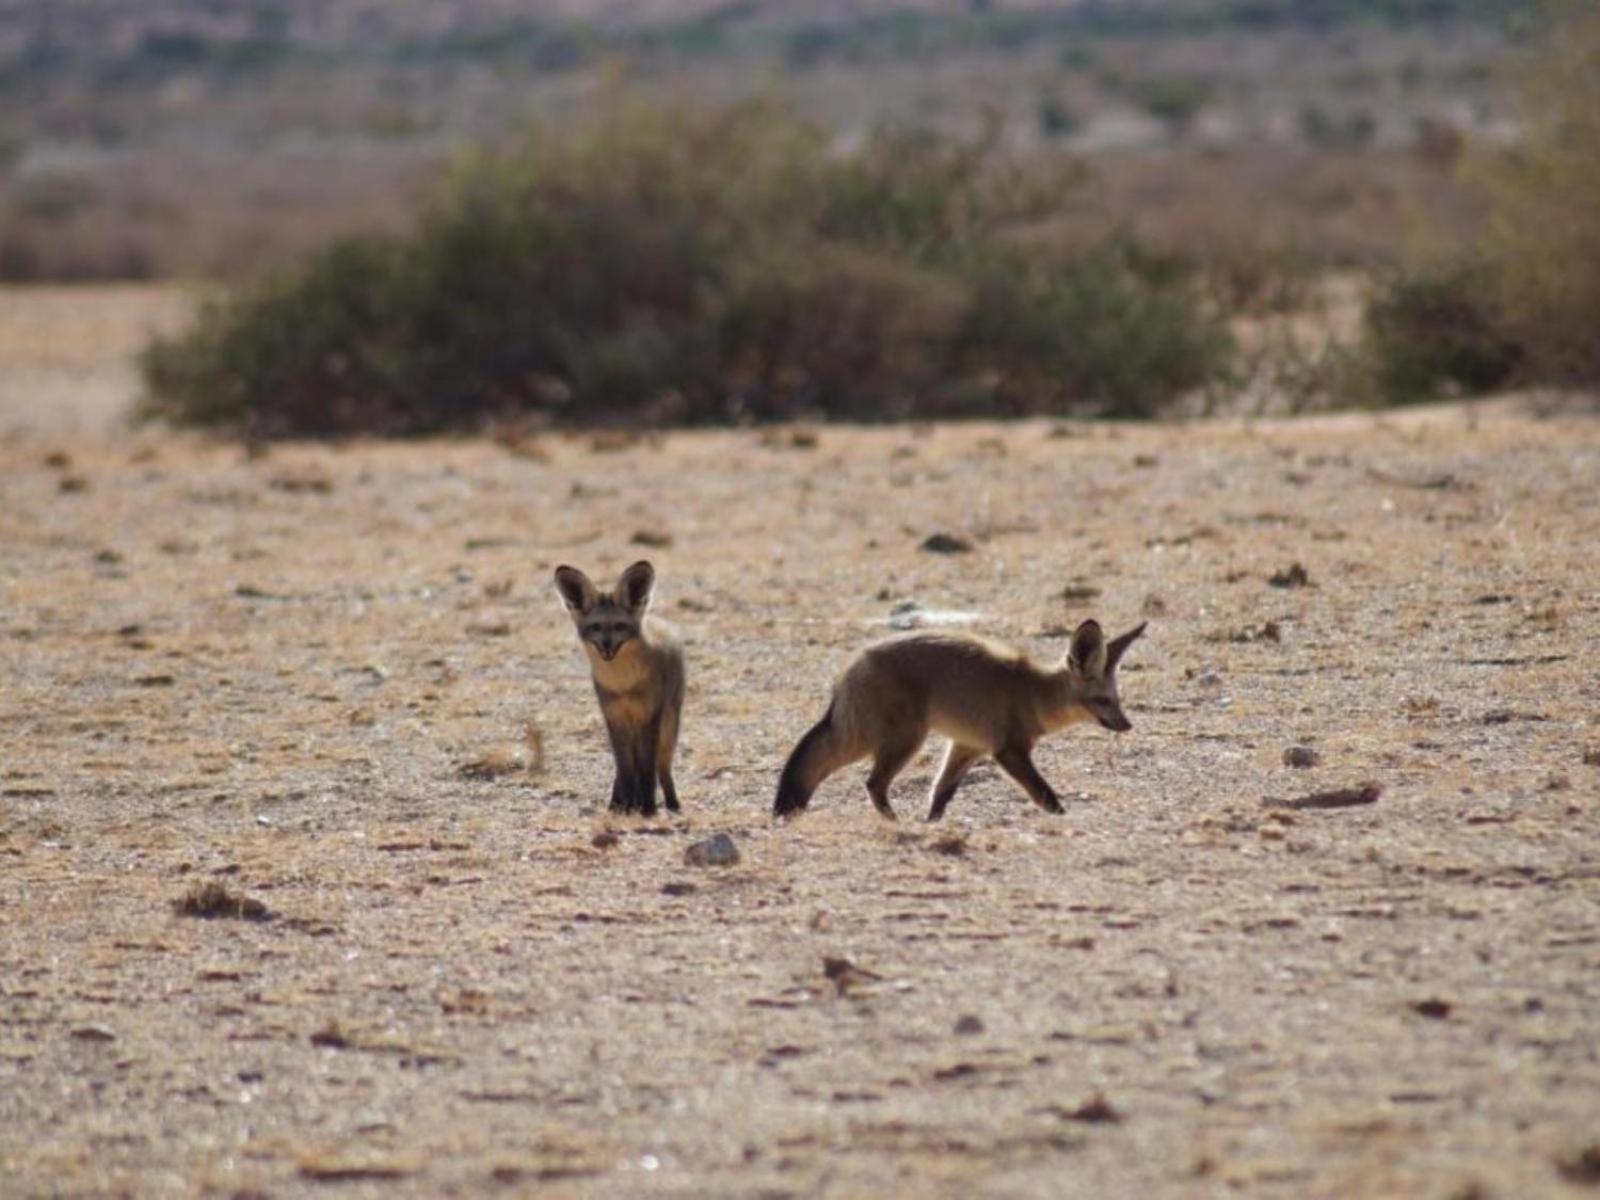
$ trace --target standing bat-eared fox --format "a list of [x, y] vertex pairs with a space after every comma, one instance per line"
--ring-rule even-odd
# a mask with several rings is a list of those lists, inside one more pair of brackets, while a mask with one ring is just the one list
[[1090, 719], [1119, 734], [1132, 728], [1119, 703], [1115, 670], [1126, 649], [1145, 629], [1144, 623], [1107, 643], [1098, 622], [1087, 619], [1073, 632], [1064, 661], [1055, 669], [1040, 668], [1012, 648], [967, 634], [921, 631], [884, 640], [863, 650], [836, 683], [828, 713], [800, 739], [783, 770], [774, 806], [775, 816], [790, 816], [804, 810], [816, 786], [842, 767], [871, 755], [873, 760], [866, 787], [879, 814], [894, 820], [888, 787], [933, 730], [951, 739], [932, 791], [928, 820], [939, 820], [969, 767], [990, 754], [1038, 806], [1051, 813], [1063, 812], [1059, 797], [1034, 766], [1030, 753], [1038, 740], [1048, 733]]
[[556, 567], [555, 584], [571, 615], [591, 667], [593, 680], [617, 765], [610, 804], [611, 810], [650, 816], [656, 812], [655, 788], [658, 778], [667, 810], [677, 812], [680, 808], [671, 772], [685, 688], [685, 672], [681, 648], [664, 624], [645, 616], [654, 582], [654, 569], [648, 561], [639, 561], [626, 569], [610, 593], [601, 593], [583, 572], [566, 565]]

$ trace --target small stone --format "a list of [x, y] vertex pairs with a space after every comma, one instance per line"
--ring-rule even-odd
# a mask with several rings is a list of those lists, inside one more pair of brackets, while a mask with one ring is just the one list
[[942, 532], [937, 532], [928, 536], [920, 545], [921, 550], [939, 554], [956, 554], [972, 552], [973, 547], [971, 542], [961, 537]]
[[1097, 1093], [1077, 1108], [1065, 1114], [1069, 1120], [1087, 1123], [1120, 1123], [1125, 1119], [1122, 1113], [1111, 1104], [1102, 1094]]
[[1308, 586], [1310, 582], [1308, 573], [1305, 567], [1299, 562], [1294, 562], [1288, 567], [1273, 574], [1268, 581], [1271, 586], [1281, 588], [1300, 588]]
[[635, 532], [630, 539], [631, 543], [650, 548], [667, 548], [673, 544], [673, 538], [671, 534], [661, 530], [651, 529], [642, 529]]
[[1320, 754], [1313, 748], [1298, 745], [1287, 748], [1283, 754], [1283, 762], [1285, 766], [1298, 769], [1307, 769], [1319, 766], [1321, 759]]
[[954, 1024], [954, 1034], [962, 1036], [970, 1036], [983, 1033], [985, 1029], [984, 1023], [978, 1016], [971, 1014], [961, 1016]]
[[82, 1041], [109, 1042], [116, 1040], [116, 1033], [104, 1025], [85, 1025], [73, 1029], [70, 1034], [74, 1039]]
[[740, 852], [733, 839], [727, 833], [719, 833], [710, 838], [693, 844], [685, 850], [684, 860], [687, 865], [699, 867], [717, 867], [734, 865], [740, 861]]
[[1440, 1020], [1447, 1018], [1452, 1010], [1452, 1003], [1436, 998], [1428, 998], [1413, 1002], [1410, 1006], [1413, 1011], [1426, 1018]]
[[1600, 1185], [1600, 1141], [1558, 1154], [1556, 1162], [1558, 1171], [1570, 1183], [1588, 1186]]
[[620, 841], [620, 835], [613, 830], [603, 830], [596, 833], [591, 840], [591, 845], [599, 849], [609, 849], [618, 845]]

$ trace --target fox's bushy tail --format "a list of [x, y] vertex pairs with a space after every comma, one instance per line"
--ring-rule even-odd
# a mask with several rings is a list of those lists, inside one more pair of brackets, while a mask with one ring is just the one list
[[774, 815], [781, 817], [797, 814], [805, 809], [814, 790], [837, 766], [833, 745], [835, 737], [832, 706], [823, 718], [802, 736], [788, 759], [781, 775], [774, 806]]

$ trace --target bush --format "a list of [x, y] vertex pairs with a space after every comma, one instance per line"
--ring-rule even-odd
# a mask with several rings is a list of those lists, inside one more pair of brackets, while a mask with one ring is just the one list
[[1516, 149], [1482, 166], [1494, 206], [1485, 251], [1494, 268], [1492, 297], [1508, 332], [1528, 348], [1528, 377], [1543, 382], [1600, 385], [1600, 202], [1600, 33], [1600, 13], [1591, 6], [1573, 6], [1574, 16], [1551, 27], [1525, 66], [1519, 85], [1526, 133]]
[[1491, 273], [1480, 265], [1454, 267], [1437, 273], [1398, 280], [1372, 302], [1366, 315], [1367, 349], [1377, 398], [1391, 404], [1416, 402], [1451, 395], [1479, 395], [1501, 386], [1510, 379], [1523, 357], [1523, 347], [1497, 324], [1490, 293]]
[[1526, 132], [1518, 146], [1475, 164], [1491, 200], [1488, 232], [1459, 265], [1397, 282], [1369, 308], [1367, 361], [1378, 398], [1394, 403], [1452, 394], [1479, 394], [1513, 382], [1600, 386], [1600, 337], [1596, 337], [1596, 316], [1600, 311], [1600, 114], [1600, 14], [1580, 10], [1568, 20], [1552, 24], [1525, 64], [1521, 86]]
[[1129, 244], [1074, 257], [1021, 248], [1028, 227], [1056, 211], [1077, 176], [1054, 160], [1008, 162], [989, 138], [967, 143], [907, 132], [880, 132], [852, 154], [838, 154], [826, 132], [769, 103], [663, 110], [620, 101], [591, 124], [564, 132], [536, 127], [512, 150], [474, 157], [455, 170], [408, 239], [344, 241], [267, 286], [209, 305], [189, 332], [154, 345], [144, 360], [148, 415], [272, 436], [455, 431], [507, 416], [574, 425], [626, 421], [710, 423], [815, 413], [860, 419], [1082, 408], [1147, 416], [1181, 393], [1213, 382], [1225, 368], [1229, 342], [1185, 275], [1157, 270]]

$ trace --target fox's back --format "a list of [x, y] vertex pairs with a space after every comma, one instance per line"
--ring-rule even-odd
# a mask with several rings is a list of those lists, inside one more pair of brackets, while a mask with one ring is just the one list
[[878, 724], [911, 721], [925, 724], [968, 745], [989, 746], [999, 743], [1018, 723], [1034, 725], [1048, 688], [1045, 674], [1016, 649], [978, 636], [941, 631], [918, 631], [888, 639], [867, 648], [841, 678], [836, 693], [842, 718], [866, 736], [876, 736]]

